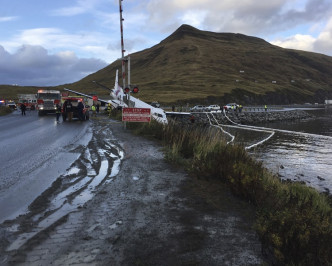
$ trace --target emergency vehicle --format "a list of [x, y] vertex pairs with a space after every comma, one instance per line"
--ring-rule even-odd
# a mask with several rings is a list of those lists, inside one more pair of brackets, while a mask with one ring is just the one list
[[16, 110], [17, 108], [17, 106], [14, 101], [10, 100], [6, 102], [6, 106], [10, 108], [11, 109]]
[[19, 105], [24, 104], [26, 107], [26, 109], [34, 110], [36, 109], [37, 101], [36, 94], [18, 94], [18, 106], [21, 106]]
[[41, 90], [43, 89], [37, 91], [37, 106], [38, 114], [41, 115], [45, 115], [48, 113], [55, 113], [56, 111], [56, 104], [60, 104], [61, 99], [61, 95], [60, 91], [56, 90]]
[[73, 118], [75, 118], [80, 119], [77, 106], [79, 102], [82, 102], [84, 107], [83, 110], [83, 120], [89, 120], [89, 110], [90, 106], [86, 104], [84, 97], [70, 96], [66, 97], [62, 97], [61, 100], [61, 104], [62, 108], [61, 109], [63, 120], [64, 121], [66, 121], [67, 117], [67, 115], [64, 111], [64, 110], [63, 106], [65, 101], [70, 101], [73, 107], [72, 111], [73, 113]]

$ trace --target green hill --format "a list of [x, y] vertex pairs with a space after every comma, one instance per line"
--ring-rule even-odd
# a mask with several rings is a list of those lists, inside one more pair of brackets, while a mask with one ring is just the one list
[[[220, 104], [232, 101], [247, 103], [258, 103], [277, 104], [315, 102], [322, 102], [327, 98], [332, 98], [332, 57], [321, 54], [281, 48], [270, 44], [262, 39], [241, 34], [227, 33], [217, 33], [199, 30], [187, 25], [181, 25], [175, 32], [155, 46], [136, 53], [131, 54], [131, 84], [138, 84], [140, 89], [139, 98], [146, 101], [157, 101], [167, 104], [171, 103], [210, 104], [216, 103]], [[92, 81], [94, 80], [113, 88], [116, 69], [119, 69], [119, 80], [121, 84], [121, 61], [116, 61], [105, 68], [84, 78], [77, 82], [61, 86], [88, 93], [93, 91], [102, 95], [108, 92], [97, 87]]]

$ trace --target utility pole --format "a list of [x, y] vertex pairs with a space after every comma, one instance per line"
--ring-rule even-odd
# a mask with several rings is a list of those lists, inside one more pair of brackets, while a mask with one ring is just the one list
[[128, 61], [127, 59], [128, 63], [128, 85], [129, 89], [128, 96], [128, 107], [131, 107], [130, 100], [131, 85], [130, 76], [130, 55], [128, 55]]
[[[124, 47], [123, 32], [123, 22], [124, 20], [122, 14], [123, 11], [122, 6], [122, 1], [124, 0], [119, 0], [119, 4], [120, 20], [120, 25], [121, 43], [121, 48], [122, 66], [122, 85], [123, 91], [125, 88], [125, 76], [126, 78], [125, 69], [125, 60], [126, 62], [124, 55], [125, 51]], [[130, 98], [128, 98], [128, 107], [131, 107], [129, 106], [130, 100]], [[126, 122], [124, 122], [124, 127], [126, 130]]]
[[124, 21], [122, 14], [123, 10], [122, 9], [122, 1], [124, 0], [119, 0], [120, 16], [120, 24], [121, 42], [121, 46], [122, 64], [122, 87], [124, 90], [125, 86], [125, 79], [126, 75], [125, 70], [125, 59], [124, 54], [125, 50], [124, 48], [123, 31], [123, 19]]

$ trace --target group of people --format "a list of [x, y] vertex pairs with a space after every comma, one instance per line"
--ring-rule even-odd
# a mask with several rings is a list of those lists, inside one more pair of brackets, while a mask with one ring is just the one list
[[[62, 111], [60, 104], [56, 104], [56, 120], [59, 124], [59, 120], [62, 112], [62, 117], [64, 122], [68, 119], [69, 122], [71, 122], [73, 118], [74, 108], [71, 100], [69, 99], [67, 100], [65, 100], [62, 106]], [[79, 101], [77, 105], [77, 109], [78, 115], [79, 120], [82, 121], [84, 120], [84, 113], [83, 115], [84, 106], [82, 102], [83, 101]]]
[[[60, 123], [60, 117], [62, 113], [63, 122], [65, 122], [68, 118], [68, 121], [72, 121], [74, 114], [74, 109], [76, 109], [78, 114], [78, 117], [80, 121], [84, 121], [84, 112], [83, 114], [84, 109], [84, 105], [82, 101], [78, 101], [77, 106], [74, 107], [71, 99], [66, 99], [63, 104], [57, 103], [55, 107], [57, 108], [55, 109], [56, 115], [56, 122]], [[92, 114], [93, 116], [97, 116], [99, 112], [99, 107], [100, 107], [99, 103], [95, 103], [91, 106]], [[26, 116], [26, 107], [23, 103], [22, 105], [21, 103], [20, 108], [22, 116]], [[109, 113], [111, 109], [111, 105], [110, 104], [107, 109]]]
[[[243, 106], [241, 105], [231, 105], [230, 109], [226, 106], [224, 106], [223, 108], [225, 112], [229, 112], [229, 110], [234, 111], [232, 112], [237, 112], [241, 113], [243, 108]], [[222, 107], [220, 108], [221, 110], [222, 108]]]

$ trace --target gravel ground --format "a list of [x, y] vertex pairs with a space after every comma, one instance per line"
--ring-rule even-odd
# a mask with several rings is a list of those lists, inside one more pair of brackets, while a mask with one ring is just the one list
[[[0, 226], [0, 265], [261, 265], [263, 261], [260, 243], [252, 227], [255, 211], [253, 207], [232, 196], [228, 189], [220, 184], [190, 177], [183, 169], [172, 166], [164, 160], [161, 146], [155, 142], [132, 134], [123, 128], [121, 123], [101, 118], [93, 119], [91, 125], [95, 134], [87, 147], [81, 147], [82, 157], [74, 164], [78, 170], [65, 177], [60, 177], [30, 208], [31, 212], [12, 221], [8, 221]], [[66, 203], [60, 207], [53, 202], [63, 193], [72, 185], [74, 179], [82, 182], [89, 176], [98, 178], [106, 165], [106, 177], [94, 187], [81, 188], [66, 196]], [[116, 164], [121, 158], [121, 163], [118, 169]], [[75, 180], [75, 186], [79, 187], [79, 182]]]

